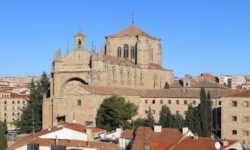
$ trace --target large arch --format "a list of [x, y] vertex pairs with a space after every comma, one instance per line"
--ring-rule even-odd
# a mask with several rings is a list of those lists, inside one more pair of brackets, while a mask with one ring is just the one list
[[74, 94], [74, 93], [76, 94], [78, 92], [80, 94], [83, 85], [88, 85], [88, 83], [84, 80], [78, 77], [72, 77], [74, 78], [70, 78], [64, 82], [62, 86], [60, 91], [60, 95], [62, 96], [66, 94]]

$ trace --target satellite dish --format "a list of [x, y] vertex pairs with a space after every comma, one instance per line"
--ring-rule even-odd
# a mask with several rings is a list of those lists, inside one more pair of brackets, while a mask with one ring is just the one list
[[219, 142], [215, 142], [215, 148], [216, 150], [220, 150], [221, 148], [221, 146]]

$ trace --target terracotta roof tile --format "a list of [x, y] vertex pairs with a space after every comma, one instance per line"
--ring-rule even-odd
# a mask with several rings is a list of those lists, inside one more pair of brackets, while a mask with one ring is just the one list
[[121, 134], [121, 138], [132, 139], [133, 137], [133, 130], [124, 130]]
[[113, 56], [107, 55], [103, 55], [104, 62], [105, 61], [109, 61], [107, 62], [113, 63], [119, 65], [127, 66], [137, 68], [139, 68], [139, 66], [135, 64], [135, 63], [128, 59], [115, 57]]
[[246, 91], [235, 93], [230, 95], [224, 96], [227, 97], [250, 97], [250, 90]]
[[151, 128], [147, 127], [140, 127], [136, 130], [134, 142], [132, 148], [132, 150], [144, 150], [144, 149], [146, 145], [150, 147], [150, 149], [164, 150], [172, 146], [176, 143], [183, 137], [181, 133], [178, 129], [164, 128], [161, 129], [163, 130], [159, 133], [155, 133]]
[[[200, 96], [200, 88], [194, 89], [179, 89], [181, 88], [175, 89], [144, 89], [141, 90], [129, 88], [125, 88], [105, 87], [101, 87], [85, 85], [82, 85], [82, 86], [87, 92], [103, 95], [122, 95], [139, 96], [143, 98], [199, 98]], [[209, 91], [212, 97], [220, 97], [236, 93], [243, 91], [243, 90], [223, 89], [206, 89], [206, 93], [207, 92]]]
[[[12, 150], [18, 147], [20, 147], [28, 143], [33, 140], [38, 138], [39, 136], [54, 132], [62, 129], [65, 128], [71, 129], [80, 132], [86, 132], [86, 130], [85, 126], [80, 124], [75, 123], [71, 123], [63, 122], [65, 123], [61, 123], [57, 126], [53, 127], [49, 129], [42, 130], [35, 133], [22, 138], [14, 143], [15, 144], [10, 145], [7, 149], [8, 150]], [[93, 133], [96, 133], [105, 132], [105, 130], [99, 128], [95, 128], [95, 126], [92, 130]]]
[[[189, 150], [211, 150], [215, 149], [215, 144], [216, 140], [210, 138], [206, 138], [200, 137], [197, 139], [195, 139], [191, 137], [187, 137], [179, 143], [172, 147], [171, 150], [184, 150], [182, 149]], [[236, 142], [234, 141], [229, 140], [228, 146], [234, 144]], [[226, 148], [227, 146], [222, 146], [222, 149]]]
[[115, 35], [107, 36], [108, 37], [131, 37], [140, 36], [144, 36], [150, 39], [155, 40], [159, 40], [159, 39], [152, 36], [148, 34], [144, 31], [138, 27], [134, 24], [133, 24], [128, 27], [114, 34]]
[[57, 145], [55, 139], [42, 139], [38, 138], [31, 143], [36, 144], [44, 146], [53, 146], [58, 145], [58, 146], [75, 147], [84, 147], [95, 148], [99, 150], [121, 150], [121, 148], [113, 143], [101, 142], [96, 142], [94, 141], [88, 142], [77, 140], [58, 140], [57, 143]]

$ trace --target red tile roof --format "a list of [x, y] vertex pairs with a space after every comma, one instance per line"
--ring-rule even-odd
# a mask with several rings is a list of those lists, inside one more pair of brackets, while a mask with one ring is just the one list
[[35, 140], [30, 143], [37, 144], [43, 146], [54, 146], [58, 145], [58, 146], [75, 147], [82, 147], [95, 148], [99, 150], [121, 150], [121, 148], [113, 143], [101, 142], [94, 141], [88, 142], [77, 140], [58, 140], [57, 143], [57, 145], [55, 139], [41, 139], [39, 138]]
[[133, 130], [124, 130], [121, 134], [121, 138], [132, 139], [133, 137]]
[[163, 130], [159, 133], [154, 132], [151, 128], [147, 127], [140, 127], [136, 130], [134, 142], [132, 148], [132, 150], [144, 150], [145, 146], [151, 147], [149, 148], [153, 150], [155, 149], [158, 150], [164, 150], [171, 147], [172, 146], [179, 141], [183, 137], [181, 133], [178, 129], [164, 128], [161, 129]]
[[233, 94], [225, 96], [226, 97], [250, 97], [250, 90], [246, 91], [245, 91]]
[[128, 27], [114, 34], [115, 35], [107, 36], [108, 37], [133, 37], [140, 36], [144, 36], [150, 39], [155, 40], [159, 40], [159, 39], [152, 36], [148, 34], [144, 31], [138, 27], [134, 24], [133, 24]]
[[25, 94], [11, 93], [10, 96], [12, 98], [18, 98], [27, 99], [31, 96], [26, 94]]
[[[131, 88], [124, 88], [106, 87], [92, 86], [86, 85], [82, 85], [83, 88], [87, 91], [91, 93], [103, 95], [124, 95], [139, 96], [143, 98], [199, 98], [200, 96], [200, 88], [192, 89], [179, 89], [181, 88], [175, 89], [148, 89], [150, 90], [144, 89], [140, 90]], [[223, 89], [207, 89], [206, 92], [210, 91], [211, 97], [220, 97], [239, 92], [244, 90]]]
[[[214, 150], [215, 148], [215, 144], [216, 140], [210, 138], [206, 138], [200, 137], [196, 139], [192, 137], [187, 137], [184, 139], [179, 143], [178, 143], [169, 149], [172, 150], [185, 150], [183, 149], [188, 150]], [[222, 146], [222, 150], [223, 149], [235, 143], [235, 141], [233, 141], [229, 140], [228, 146]]]
[[[57, 126], [53, 127], [49, 129], [42, 130], [35, 133], [22, 138], [14, 143], [15, 144], [10, 145], [7, 149], [8, 150], [12, 150], [27, 144], [31, 141], [35, 140], [36, 139], [40, 136], [57, 131], [62, 129], [65, 128], [71, 129], [80, 132], [86, 132], [86, 130], [85, 126], [80, 124], [74, 123], [61, 123]], [[96, 133], [105, 132], [105, 130], [98, 128], [93, 127], [92, 130], [93, 133]]]

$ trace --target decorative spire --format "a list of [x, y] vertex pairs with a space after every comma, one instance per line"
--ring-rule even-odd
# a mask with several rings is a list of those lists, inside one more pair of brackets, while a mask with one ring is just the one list
[[61, 50], [62, 49], [58, 48], [55, 56], [54, 61], [61, 61]]
[[134, 24], [134, 13], [132, 13], [132, 24]]
[[69, 43], [67, 39], [66, 45], [67, 55], [69, 52]]

